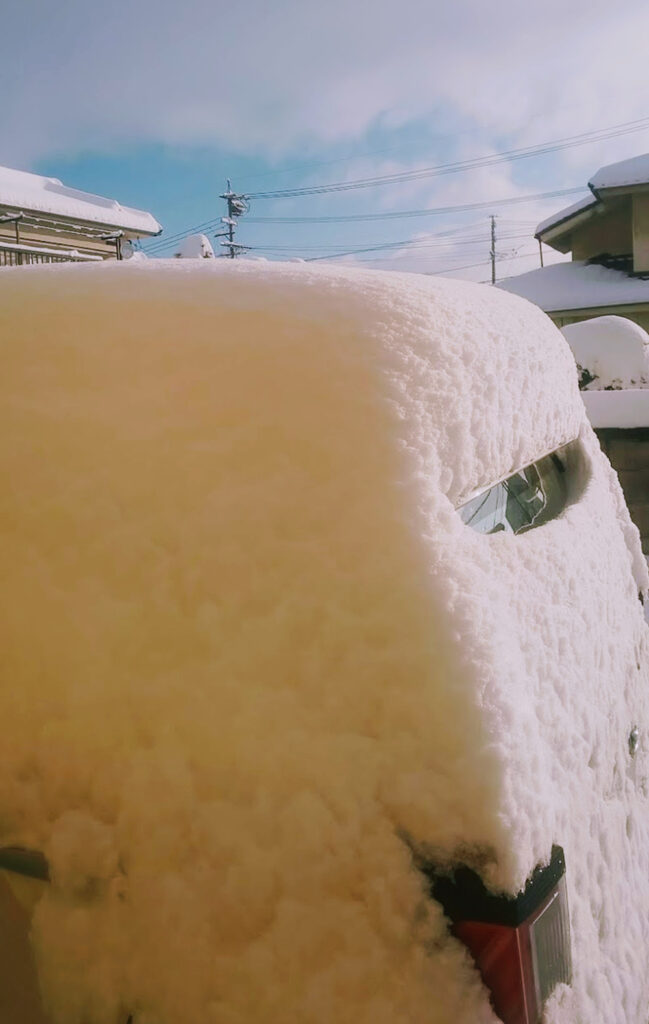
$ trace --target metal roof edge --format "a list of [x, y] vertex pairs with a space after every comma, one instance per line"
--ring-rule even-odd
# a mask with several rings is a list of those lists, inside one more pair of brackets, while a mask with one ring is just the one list
[[594, 191], [588, 182], [588, 187], [593, 195], [588, 205], [579, 210], [574, 210], [574, 206], [565, 208], [556, 215], [556, 220], [548, 223], [548, 220], [542, 222], [535, 232], [534, 238], [539, 241], [543, 241], [544, 236], [572, 220], [576, 220], [580, 217], [587, 214], [589, 215], [597, 204], [602, 202], [600, 196]]

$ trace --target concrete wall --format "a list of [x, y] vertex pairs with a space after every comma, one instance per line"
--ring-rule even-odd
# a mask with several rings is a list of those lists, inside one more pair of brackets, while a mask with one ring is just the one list
[[633, 430], [613, 429], [608, 428], [596, 430], [602, 448], [618, 474], [632, 519], [640, 531], [644, 553], [649, 556], [649, 428], [638, 428]]

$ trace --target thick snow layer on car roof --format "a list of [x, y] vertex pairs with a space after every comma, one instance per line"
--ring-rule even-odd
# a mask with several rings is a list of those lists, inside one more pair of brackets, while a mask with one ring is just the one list
[[[33, 934], [45, 999], [57, 1022], [104, 1024], [132, 1011], [137, 1021], [237, 1024], [494, 1024], [487, 997], [464, 949], [450, 935], [440, 907], [429, 899], [410, 852], [444, 863], [469, 862], [497, 889], [515, 893], [557, 842], [565, 848], [573, 935], [574, 981], [556, 993], [545, 1017], [550, 1024], [626, 1024], [646, 1011], [649, 938], [649, 817], [646, 743], [629, 759], [629, 729], [648, 735], [647, 633], [637, 592], [647, 584], [646, 567], [617, 482], [586, 421], [569, 347], [541, 311], [502, 292], [462, 282], [308, 266], [178, 261], [6, 271], [0, 278], [0, 465], [5, 480], [0, 545], [4, 599], [0, 641], [7, 681], [0, 691], [0, 845], [20, 844], [46, 852], [54, 880], [35, 912]], [[452, 502], [579, 435], [568, 465], [569, 504], [558, 518], [524, 535], [479, 535], [463, 524]]]
[[14, 209], [43, 213], [119, 227], [134, 233], [157, 234], [162, 230], [157, 221], [147, 212], [123, 206], [115, 200], [88, 193], [66, 186], [58, 179], [0, 166], [0, 206]]
[[594, 191], [609, 188], [615, 188], [649, 183], [649, 154], [644, 154], [605, 166], [598, 170], [589, 182], [589, 187]]
[[598, 317], [565, 326], [560, 329], [570, 346], [579, 370], [590, 379], [582, 385], [587, 390], [634, 388], [649, 386], [649, 336], [643, 328], [628, 318], [613, 315]]
[[649, 303], [649, 280], [629, 276], [625, 272], [581, 261], [568, 261], [558, 263], [504, 280], [498, 284], [499, 288], [527, 299], [549, 312], [563, 310], [595, 309], [637, 303]]

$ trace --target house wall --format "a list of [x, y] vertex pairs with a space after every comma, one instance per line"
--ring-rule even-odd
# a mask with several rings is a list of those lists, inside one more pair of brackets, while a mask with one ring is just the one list
[[630, 197], [625, 197], [614, 204], [607, 205], [604, 210], [573, 231], [571, 238], [572, 260], [585, 260], [603, 253], [614, 255], [624, 255], [631, 254], [633, 250], [632, 211]]
[[633, 195], [633, 246], [634, 272], [649, 272], [649, 194]]
[[[75, 248], [84, 253], [100, 255], [104, 258], [115, 258], [115, 246], [99, 239], [85, 238], [79, 234], [48, 230], [44, 227], [37, 229], [26, 227], [19, 222], [19, 243], [25, 245], [32, 245], [43, 247], [69, 249]], [[14, 223], [0, 224], [0, 241], [10, 245], [16, 242], [16, 232]]]
[[629, 430], [605, 428], [596, 430], [602, 448], [618, 475], [632, 519], [640, 532], [643, 552], [649, 556], [649, 428], [641, 428]]

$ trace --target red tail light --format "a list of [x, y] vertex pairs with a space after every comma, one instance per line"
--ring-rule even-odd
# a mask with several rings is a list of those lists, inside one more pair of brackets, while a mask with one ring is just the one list
[[433, 896], [441, 903], [451, 920], [453, 933], [466, 944], [491, 994], [494, 1009], [504, 1024], [538, 1024], [544, 1003], [558, 983], [571, 981], [570, 933], [565, 876], [565, 861], [562, 849], [554, 846], [550, 863], [535, 870], [524, 891], [513, 898], [492, 895], [484, 886], [478, 875], [466, 868], [458, 868], [450, 878], [427, 871], [431, 878]]

